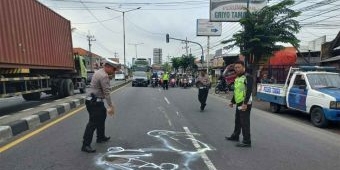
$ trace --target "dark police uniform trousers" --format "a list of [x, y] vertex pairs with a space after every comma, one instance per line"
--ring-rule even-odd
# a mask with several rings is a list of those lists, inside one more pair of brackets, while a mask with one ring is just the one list
[[203, 87], [205, 88], [199, 88], [198, 98], [200, 103], [202, 104], [200, 105], [206, 105], [207, 95], [208, 97], [209, 88], [207, 87]]
[[103, 101], [98, 102], [96, 101], [85, 100], [87, 101], [85, 102], [87, 110], [89, 114], [89, 121], [86, 127], [85, 132], [83, 138], [83, 145], [86, 146], [90, 146], [90, 145], [92, 141], [94, 131], [97, 130], [96, 132], [97, 134], [97, 139], [101, 139], [105, 137], [105, 122], [107, 115], [105, 106]]
[[232, 136], [239, 137], [242, 129], [243, 141], [243, 143], [249, 144], [251, 143], [250, 130], [250, 113], [252, 106], [252, 104], [248, 104], [247, 107], [248, 108], [244, 111], [238, 109], [238, 107], [242, 105], [242, 103], [236, 104], [237, 108], [236, 106], [235, 120], [235, 124], [234, 131]]

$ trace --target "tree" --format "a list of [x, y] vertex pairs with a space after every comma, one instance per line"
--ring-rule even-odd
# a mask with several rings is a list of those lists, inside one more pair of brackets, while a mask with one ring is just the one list
[[172, 63], [172, 67], [174, 68], [177, 73], [178, 71], [179, 70], [177, 69], [182, 68], [185, 73], [187, 70], [191, 70], [193, 71], [197, 70], [197, 67], [194, 61], [195, 61], [195, 57], [191, 54], [188, 55], [190, 56], [182, 55], [182, 57], [179, 57], [171, 58]]
[[187, 70], [188, 69], [192, 70], [194, 68], [195, 62], [194, 64], [195, 58], [192, 54], [189, 54], [189, 56], [183, 55], [181, 58], [181, 66], [183, 69], [185, 73]]
[[171, 71], [171, 65], [167, 62], [165, 62], [162, 66], [163, 70], [169, 72]]
[[[292, 44], [295, 48], [299, 48], [299, 41], [294, 34], [299, 32], [300, 28], [299, 22], [294, 19], [300, 15], [300, 13], [290, 9], [287, 7], [294, 4], [294, 0], [285, 0], [273, 6], [267, 6], [256, 12], [251, 13], [248, 9], [245, 16], [245, 17], [240, 20], [240, 24], [242, 25], [244, 29], [233, 35], [231, 39], [226, 40], [222, 42], [224, 44], [233, 43], [227, 46], [227, 48], [232, 48], [235, 46], [239, 46], [241, 50], [241, 54], [245, 56], [247, 61], [252, 65], [252, 74], [254, 82], [256, 82], [256, 73], [258, 69], [258, 64], [261, 59], [270, 57], [274, 52], [280, 50], [284, 46], [276, 44], [279, 42]], [[256, 84], [253, 88], [253, 94], [256, 95]]]
[[174, 58], [176, 57], [172, 58], [171, 59], [172, 63], [172, 67], [174, 68], [176, 72], [178, 72], [178, 68], [179, 69], [181, 65], [181, 61], [179, 57]]

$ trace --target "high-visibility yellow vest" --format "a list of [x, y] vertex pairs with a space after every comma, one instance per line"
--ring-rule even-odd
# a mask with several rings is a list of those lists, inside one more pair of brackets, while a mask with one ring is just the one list
[[165, 74], [167, 73], [163, 74], [163, 75], [162, 79], [165, 80], [169, 80], [169, 74]]
[[234, 84], [234, 98], [236, 103], [240, 103], [244, 101], [246, 94], [246, 76], [244, 75], [241, 76], [236, 78]]

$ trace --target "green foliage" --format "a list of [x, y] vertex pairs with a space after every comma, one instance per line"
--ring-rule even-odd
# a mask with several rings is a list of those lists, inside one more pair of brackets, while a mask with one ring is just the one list
[[171, 71], [171, 65], [167, 62], [165, 62], [162, 66], [163, 70], [169, 72]]
[[252, 13], [248, 10], [245, 18], [241, 19], [240, 22], [244, 29], [234, 34], [232, 38], [222, 42], [223, 44], [227, 44], [232, 43], [226, 47], [231, 48], [235, 46], [241, 47], [241, 54], [248, 56], [255, 56], [255, 64], [260, 61], [262, 57], [267, 57], [271, 56], [274, 52], [279, 50], [284, 47], [276, 44], [279, 42], [292, 44], [295, 47], [299, 47], [299, 41], [294, 34], [299, 32], [300, 28], [301, 28], [297, 20], [293, 19], [300, 15], [300, 12], [297, 12], [287, 7], [294, 4], [294, 0], [285, 0], [273, 6], [265, 6], [262, 10]]
[[190, 56], [182, 55], [182, 57], [178, 57], [174, 58], [171, 59], [172, 63], [172, 66], [177, 72], [179, 68], [182, 68], [185, 72], [188, 69], [193, 70], [197, 69], [197, 67], [195, 63], [194, 64], [195, 58], [192, 54], [188, 55]]
[[179, 57], [175, 57], [177, 58], [171, 58], [172, 66], [177, 72], [178, 70], [181, 66], [181, 62]]

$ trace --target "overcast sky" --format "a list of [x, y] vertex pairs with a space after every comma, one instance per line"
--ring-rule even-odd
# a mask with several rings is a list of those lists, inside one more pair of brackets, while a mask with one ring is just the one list
[[[209, 19], [209, 0], [104, 0], [38, 0], [42, 3], [67, 19], [71, 21], [71, 26], [75, 29], [73, 33], [73, 46], [89, 50], [87, 38], [88, 34], [94, 36], [91, 51], [103, 57], [114, 57], [115, 53], [119, 57], [121, 62], [123, 62], [123, 24], [122, 13], [107, 9], [104, 7], [125, 11], [141, 7], [141, 9], [136, 10], [125, 13], [126, 54], [126, 62], [131, 64], [131, 59], [136, 56], [136, 46], [138, 57], [152, 58], [153, 54], [153, 48], [163, 48], [163, 61], [167, 60], [167, 56], [173, 56], [177, 57], [186, 53], [185, 45], [179, 41], [171, 40], [169, 44], [165, 42], [165, 36], [167, 32], [172, 37], [182, 39], [188, 38], [189, 40], [201, 43], [206, 51], [207, 45], [207, 37], [196, 37], [196, 19]], [[326, 35], [327, 41], [333, 40], [340, 30], [340, 0], [295, 0], [296, 4], [291, 8], [303, 12], [301, 17], [299, 17], [303, 28], [297, 36], [301, 41], [302, 46], [307, 45], [311, 41], [320, 37]], [[241, 28], [238, 23], [224, 22], [222, 25], [222, 35], [219, 37], [210, 37], [210, 53], [214, 53], [218, 49], [222, 48], [220, 41], [229, 38]], [[189, 52], [198, 57], [201, 55], [201, 50], [196, 44], [189, 44]], [[271, 0], [268, 5], [279, 2], [281, 0]], [[233, 49], [230, 53], [238, 53], [238, 49]]]

